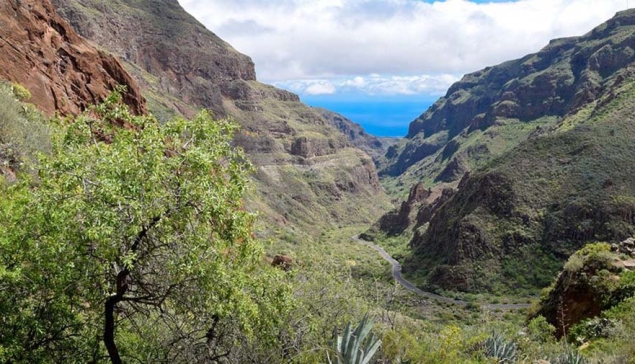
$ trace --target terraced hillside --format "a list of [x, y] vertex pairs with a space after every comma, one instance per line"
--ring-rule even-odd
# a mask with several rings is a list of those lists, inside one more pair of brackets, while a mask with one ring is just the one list
[[243, 126], [235, 143], [244, 148], [257, 168], [255, 175], [256, 189], [250, 197], [250, 207], [263, 213], [263, 232], [298, 241], [318, 234], [322, 227], [336, 227], [341, 224], [369, 222], [385, 209], [387, 200], [381, 189], [372, 160], [366, 153], [356, 147], [350, 136], [335, 128], [320, 112], [301, 103], [297, 95], [257, 82], [252, 59], [239, 53], [184, 11], [176, 0], [111, 0], [106, 2], [95, 0], [54, 0], [57, 9], [81, 34], [120, 57], [142, 88], [152, 112], [163, 119], [175, 114], [190, 116], [199, 108], [212, 109], [217, 116], [231, 116]]

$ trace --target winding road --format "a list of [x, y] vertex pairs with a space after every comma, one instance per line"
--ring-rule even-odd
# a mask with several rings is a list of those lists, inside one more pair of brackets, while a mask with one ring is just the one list
[[[400, 263], [396, 260], [381, 247], [371, 242], [359, 238], [359, 236], [355, 236], [351, 239], [363, 245], [370, 247], [376, 251], [387, 261], [392, 265], [392, 274], [394, 279], [407, 290], [415, 293], [420, 296], [442, 302], [463, 306], [470, 304], [470, 302], [449, 298], [430, 292], [423, 291], [402, 276]], [[522, 309], [530, 307], [530, 304], [484, 304], [472, 303], [480, 306], [481, 308], [491, 310], [513, 310]]]

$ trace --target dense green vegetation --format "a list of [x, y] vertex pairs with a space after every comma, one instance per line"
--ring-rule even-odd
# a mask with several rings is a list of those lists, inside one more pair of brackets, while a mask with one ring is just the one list
[[163, 126], [151, 117], [132, 117], [121, 103], [116, 92], [108, 101], [73, 120], [60, 120], [54, 128], [52, 154], [41, 156], [37, 167], [37, 179], [24, 177], [6, 189], [2, 207], [2, 284], [0, 304], [4, 313], [1, 358], [5, 361], [50, 362], [90, 362], [108, 355], [114, 363], [144, 358], [154, 361], [187, 361], [191, 358], [221, 358], [239, 334], [250, 340], [256, 331], [262, 343], [270, 342], [271, 327], [284, 309], [289, 288], [275, 278], [279, 275], [271, 269], [259, 269], [263, 249], [251, 238], [252, 215], [244, 210], [241, 197], [247, 181], [245, 171], [249, 169], [242, 155], [230, 146], [233, 124], [213, 121], [203, 113], [190, 121], [177, 119]]
[[[393, 284], [387, 264], [373, 251], [350, 239], [363, 225], [323, 232], [318, 245], [280, 241], [263, 245], [253, 237], [253, 215], [245, 210], [242, 200], [250, 168], [243, 155], [230, 145], [234, 124], [212, 120], [204, 113], [191, 120], [177, 119], [162, 125], [150, 116], [132, 117], [116, 95], [77, 118], [52, 121], [47, 127], [40, 115], [19, 102], [7, 87], [0, 94], [11, 113], [2, 118], [3, 131], [32, 127], [43, 131], [35, 143], [30, 138], [20, 144], [19, 162], [12, 167], [19, 178], [2, 182], [0, 212], [0, 310], [3, 314], [0, 330], [0, 362], [119, 362], [181, 362], [325, 363], [333, 354], [334, 328], [344, 328], [348, 322], [358, 323], [367, 312], [376, 322], [370, 331], [381, 343], [370, 363], [462, 363], [533, 362], [542, 358], [564, 364], [594, 358], [612, 358], [604, 363], [620, 363], [631, 356], [632, 299], [627, 299], [572, 329], [577, 334], [567, 342], [586, 345], [581, 354], [552, 335], [557, 331], [540, 315], [526, 323], [524, 312], [490, 312], [475, 305], [460, 307], [423, 300]], [[294, 269], [288, 273], [270, 267], [263, 258], [266, 249], [294, 256]], [[402, 251], [404, 241], [397, 238], [393, 241], [395, 251]]]
[[[151, 75], [136, 64], [128, 66], [149, 85], [150, 105], [160, 116], [131, 116], [117, 91], [106, 101], [75, 118], [46, 120], [28, 103], [29, 91], [17, 84], [0, 86], [0, 363], [146, 362], [151, 363], [522, 363], [634, 363], [635, 285], [633, 254], [601, 244], [587, 246], [571, 256], [558, 276], [564, 259], [589, 241], [622, 239], [633, 235], [634, 189], [628, 182], [633, 171], [633, 76], [614, 63], [609, 73], [595, 68], [630, 57], [621, 28], [612, 24], [595, 31], [616, 45], [608, 48], [591, 38], [583, 47], [594, 60], [579, 90], [595, 92], [584, 106], [541, 115], [540, 105], [518, 110], [526, 91], [513, 82], [504, 84], [514, 92], [491, 104], [474, 102], [496, 88], [475, 81], [482, 76], [496, 83], [520, 64], [512, 63], [465, 78], [476, 87], [469, 92], [458, 87], [436, 106], [485, 108], [445, 130], [434, 130], [434, 123], [414, 125], [426, 132], [412, 139], [422, 145], [396, 147], [392, 153], [408, 153], [410, 171], [385, 183], [398, 194], [415, 180], [429, 186], [455, 187], [465, 170], [477, 170], [456, 195], [449, 195], [425, 219], [413, 209], [407, 218], [417, 223], [398, 236], [376, 232], [373, 238], [407, 266], [416, 282], [470, 303], [464, 306], [430, 300], [395, 285], [390, 267], [375, 251], [352, 240], [385, 202], [376, 185], [371, 160], [290, 95], [248, 79], [223, 86], [237, 98], [223, 101], [223, 109], [243, 122], [243, 130], [227, 120], [214, 120], [206, 111], [184, 120], [174, 107], [180, 100], [161, 92], [162, 75]], [[79, 9], [116, 27], [126, 19], [116, 14], [122, 7], [170, 34], [159, 43], [179, 46], [180, 33], [203, 30], [200, 26], [180, 27], [178, 22], [193, 24], [175, 2], [117, 1], [96, 8], [79, 4]], [[575, 50], [567, 40], [553, 42], [544, 52], [523, 58], [521, 68], [541, 70], [517, 77], [521, 86], [544, 90], [569, 85], [570, 76], [582, 69], [568, 69], [566, 56], [546, 71], [557, 49]], [[481, 302], [508, 303], [523, 302], [553, 281], [530, 312], [490, 310]], [[269, 263], [280, 253], [292, 263], [279, 269]], [[567, 88], [563, 98], [577, 95]], [[559, 102], [554, 93], [546, 102]], [[80, 15], [75, 20], [92, 24]]]

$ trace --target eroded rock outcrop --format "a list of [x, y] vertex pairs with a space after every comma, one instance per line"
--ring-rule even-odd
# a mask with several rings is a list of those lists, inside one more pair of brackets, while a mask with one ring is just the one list
[[584, 320], [598, 316], [603, 311], [632, 296], [635, 292], [635, 288], [630, 282], [622, 282], [624, 274], [633, 269], [625, 267], [625, 263], [630, 265], [635, 256], [622, 253], [620, 251], [631, 251], [633, 238], [618, 244], [614, 244], [613, 249], [607, 244], [592, 244], [575, 253], [569, 260], [560, 274], [541, 301], [534, 316], [543, 315], [556, 329], [556, 335], [560, 337], [566, 334], [572, 326]]
[[128, 90], [123, 99], [136, 114], [146, 113], [145, 101], [134, 81], [116, 58], [97, 49], [77, 34], [71, 26], [57, 14], [50, 0], [3, 0], [0, 5], [0, 78], [23, 85], [29, 90], [32, 96], [29, 101], [49, 115], [58, 112], [62, 114], [78, 114], [89, 105], [100, 102], [118, 85], [125, 85]]
[[381, 230], [386, 232], [389, 234], [400, 234], [412, 224], [417, 211], [431, 194], [430, 190], [425, 188], [423, 184], [420, 183], [413, 186], [411, 189], [407, 200], [402, 202], [399, 210], [394, 213], [384, 215], [379, 221], [379, 226]]

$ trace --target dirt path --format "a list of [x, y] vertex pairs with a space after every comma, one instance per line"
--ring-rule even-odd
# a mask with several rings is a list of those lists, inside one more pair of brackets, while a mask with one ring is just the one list
[[[382, 257], [392, 265], [392, 272], [393, 278], [407, 290], [413, 292], [422, 297], [436, 300], [441, 302], [464, 306], [468, 305], [469, 302], [446, 297], [430, 292], [423, 291], [402, 276], [400, 263], [396, 260], [381, 247], [368, 241], [360, 239], [358, 236], [353, 236], [353, 240], [371, 248], [378, 252]], [[513, 310], [526, 308], [530, 307], [530, 304], [479, 304], [481, 308], [492, 310]]]

